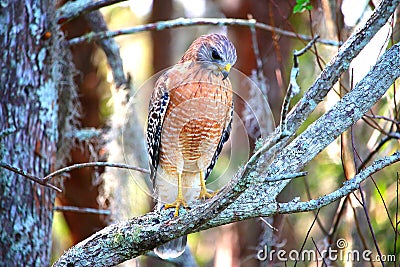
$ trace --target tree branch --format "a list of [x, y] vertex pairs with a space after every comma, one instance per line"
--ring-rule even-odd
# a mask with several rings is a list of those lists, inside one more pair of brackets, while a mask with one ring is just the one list
[[266, 181], [266, 177], [281, 176], [290, 175], [303, 167], [323, 149], [349, 127], [362, 117], [385, 92], [400, 74], [400, 48], [398, 43], [387, 51], [365, 77], [329, 111], [312, 124], [286, 147], [277, 154], [274, 160], [267, 169], [261, 168], [265, 164], [259, 154], [254, 155], [245, 166], [241, 168], [229, 184], [224, 187], [215, 197], [204, 203], [195, 203], [190, 211], [182, 210], [179, 217], [171, 219], [169, 210], [163, 210], [159, 213], [152, 212], [140, 217], [110, 225], [70, 249], [56, 262], [53, 266], [69, 266], [70, 264], [84, 266], [111, 266], [143, 254], [161, 244], [183, 235], [236, 221], [261, 216], [269, 216], [275, 214], [297, 212], [327, 205], [347, 194], [349, 190], [353, 190], [372, 173], [380, 169], [400, 160], [400, 153], [398, 152], [375, 163], [349, 181], [340, 189], [324, 197], [306, 202], [293, 201], [288, 203], [277, 203], [275, 197], [285, 186], [289, 181], [283, 181], [271, 183]]
[[68, 172], [69, 172], [75, 169], [79, 169], [89, 167], [113, 167], [120, 168], [129, 169], [149, 174], [149, 170], [142, 168], [129, 165], [121, 163], [101, 162], [89, 162], [87, 163], [80, 163], [65, 167], [54, 172], [50, 174], [43, 178], [43, 180], [47, 182], [48, 181], [52, 178], [63, 173]]
[[11, 171], [16, 173], [26, 178], [39, 184], [53, 189], [59, 192], [61, 192], [63, 191], [59, 188], [51, 184], [49, 184], [47, 180], [41, 179], [19, 168], [15, 167], [3, 162], [0, 162], [0, 168], [4, 168]]
[[87, 208], [72, 206], [56, 206], [52, 209], [55, 211], [61, 211], [66, 212], [64, 211], [82, 213], [91, 214], [110, 215], [111, 215], [111, 211], [110, 210], [102, 209]]
[[358, 189], [360, 184], [373, 174], [382, 169], [392, 164], [400, 161], [400, 152], [398, 151], [390, 156], [385, 157], [381, 159], [374, 161], [372, 165], [369, 166], [364, 170], [360, 172], [350, 180], [344, 182], [343, 186], [331, 193], [321, 197], [306, 202], [302, 202], [294, 201], [286, 203], [279, 203], [279, 213], [285, 214], [286, 213], [303, 212], [315, 210], [327, 205], [326, 203], [330, 204], [339, 199], [346, 196], [350, 193]]
[[97, 10], [103, 7], [112, 5], [118, 3], [123, 2], [128, 0], [95, 0], [97, 1], [89, 0], [80, 0], [78, 1], [69, 1], [67, 2], [57, 10], [56, 17], [57, 18], [59, 22], [64, 22], [71, 19], [75, 18], [82, 14]]
[[298, 58], [308, 51], [315, 43], [319, 37], [318, 35], [312, 39], [303, 49], [299, 50], [300, 51], [295, 50], [293, 54], [293, 65], [290, 74], [290, 79], [288, 88], [282, 106], [281, 112], [280, 127], [281, 131], [285, 133], [287, 128], [286, 125], [286, 118], [290, 103], [292, 98], [296, 95], [300, 93], [300, 87], [297, 82], [297, 80], [296, 80], [300, 70], [299, 64], [299, 60]]
[[[169, 213], [165, 211], [158, 214], [153, 212], [141, 217], [118, 223], [111, 225], [96, 233], [67, 251], [53, 266], [92, 266], [112, 266], [145, 253], [164, 242], [160, 240], [170, 240], [178, 236], [174, 234], [182, 232], [188, 234], [188, 229], [193, 228], [192, 218], [199, 218], [209, 205], [204, 204], [197, 206], [192, 210], [178, 218], [170, 219]], [[393, 155], [376, 161], [370, 166], [350, 180], [345, 182], [343, 186], [334, 192], [323, 197], [305, 202], [300, 202], [296, 200], [286, 203], [278, 203], [276, 202], [267, 204], [268, 214], [263, 214], [270, 216], [276, 214], [280, 214], [309, 211], [317, 209], [327, 205], [345, 196], [351, 192], [358, 189], [359, 184], [372, 174], [396, 162], [400, 161], [400, 152], [397, 152]], [[195, 230], [201, 230], [212, 227], [211, 223]], [[267, 208], [261, 204], [261, 208]], [[217, 198], [212, 202], [216, 202]]]
[[0, 161], [0, 168], [4, 168], [14, 172], [35, 182], [39, 184], [53, 189], [59, 192], [63, 192], [61, 189], [49, 183], [52, 178], [63, 173], [69, 172], [75, 169], [79, 169], [89, 167], [111, 167], [127, 169], [133, 170], [144, 173], [149, 174], [150, 172], [149, 170], [142, 168], [133, 166], [126, 164], [121, 163], [101, 162], [92, 162], [75, 164], [70, 166], [65, 167], [53, 172], [42, 178], [37, 177], [23, 170]]
[[[91, 33], [68, 40], [70, 45], [74, 45], [83, 42], [114, 37], [121, 35], [126, 35], [146, 31], [156, 31], [174, 28], [201, 25], [230, 26], [243, 26], [253, 28], [257, 28], [262, 30], [271, 31], [284, 36], [301, 39], [305, 41], [311, 41], [313, 38], [309, 36], [284, 30], [259, 22], [254, 19], [244, 20], [246, 19], [222, 18], [179, 18], [174, 20], [162, 21], [141, 25], [127, 29], [125, 29], [114, 31], [106, 31], [95, 33]], [[320, 39], [318, 39], [317, 42], [327, 45], [338, 46], [342, 44], [335, 41]]]
[[336, 56], [331, 59], [319, 76], [313, 84], [288, 115], [287, 119], [288, 123], [288, 131], [292, 134], [297, 131], [300, 126], [323, 99], [338, 80], [343, 72], [349, 69], [350, 63], [370, 41], [383, 25], [384, 26], [399, 4], [400, 0], [383, 0], [375, 10], [364, 26], [359, 29], [353, 34], [346, 41], [340, 48]]
[[[276, 197], [290, 181], [285, 179], [273, 184], [265, 183], [265, 178], [284, 173], [291, 173], [296, 172], [301, 169], [319, 153], [333, 141], [343, 132], [363, 116], [386, 91], [390, 86], [400, 75], [400, 44], [397, 44], [387, 51], [365, 77], [329, 111], [312, 124], [301, 134], [296, 138], [279, 153], [271, 164], [266, 169], [260, 168], [264, 164], [263, 159], [259, 159], [257, 163], [259, 168], [254, 178], [257, 183], [247, 190], [227, 209], [220, 214], [216, 219], [211, 221], [211, 225], [215, 226], [249, 218], [269, 215], [269, 206], [275, 202]], [[255, 197], [262, 200], [265, 206], [254, 200]]]
[[[271, 155], [282, 149], [289, 140], [291, 136], [293, 136], [300, 126], [317, 106], [325, 97], [340, 77], [349, 67], [350, 63], [388, 20], [399, 4], [400, 0], [390, 1], [392, 0], [383, 0], [375, 10], [363, 27], [353, 34], [348, 39], [339, 50], [336, 56], [332, 58], [325, 68], [313, 84], [290, 112], [286, 118], [286, 123], [277, 127], [275, 132], [260, 148], [253, 157], [263, 155], [264, 161], [267, 162]], [[275, 195], [281, 191], [279, 190], [272, 195]], [[284, 129], [281, 128], [285, 125]]]
[[[105, 38], [97, 40], [97, 42], [102, 48], [105, 53], [113, 74], [115, 84], [116, 84], [117, 88], [124, 86], [125, 88], [130, 86], [124, 72], [122, 60], [120, 54], [119, 47], [116, 41], [112, 38]], [[108, 28], [102, 14], [97, 10], [96, 10], [84, 15], [85, 18], [92, 30], [95, 32], [107, 31]]]

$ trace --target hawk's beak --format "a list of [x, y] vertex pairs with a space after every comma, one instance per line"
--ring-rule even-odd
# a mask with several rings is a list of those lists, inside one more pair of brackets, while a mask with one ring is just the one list
[[225, 80], [228, 76], [230, 72], [231, 68], [231, 64], [229, 63], [227, 64], [226, 64], [224, 68], [223, 67], [221, 71], [223, 75], [223, 80]]

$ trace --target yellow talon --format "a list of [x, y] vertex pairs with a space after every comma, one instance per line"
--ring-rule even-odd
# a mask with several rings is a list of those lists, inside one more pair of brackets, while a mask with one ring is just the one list
[[183, 197], [181, 198], [178, 196], [176, 200], [174, 202], [170, 204], [166, 204], [164, 205], [164, 209], [175, 208], [174, 217], [180, 216], [179, 215], [179, 210], [181, 206], [185, 208], [188, 208], [188, 206], [186, 202]]
[[180, 173], [178, 173], [178, 195], [176, 199], [173, 203], [164, 205], [164, 209], [175, 208], [174, 217], [177, 217], [179, 214], [179, 209], [181, 206], [185, 208], [188, 208], [188, 206], [183, 196], [182, 191], [182, 177]]
[[207, 190], [202, 188], [199, 195], [198, 199], [203, 200], [209, 199], [216, 195], [218, 192], [219, 191], [215, 191], [212, 193], [208, 193]]
[[215, 195], [216, 195], [218, 191], [216, 191], [212, 193], [208, 193], [207, 190], [205, 183], [204, 176], [203, 177], [203, 172], [200, 172], [200, 184], [201, 188], [200, 189], [200, 193], [198, 199], [203, 200], [211, 198]]

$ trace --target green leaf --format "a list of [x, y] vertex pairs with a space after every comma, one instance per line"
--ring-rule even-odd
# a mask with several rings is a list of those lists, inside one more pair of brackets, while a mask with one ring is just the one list
[[293, 8], [293, 13], [299, 13], [303, 12], [307, 10], [311, 10], [313, 8], [311, 4], [310, 5], [310, 0], [296, 0], [296, 4]]

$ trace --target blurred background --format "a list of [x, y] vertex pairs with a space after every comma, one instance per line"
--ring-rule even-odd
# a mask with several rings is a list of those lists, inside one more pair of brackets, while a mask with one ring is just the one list
[[[249, 27], [190, 26], [158, 31], [144, 32], [116, 37], [126, 73], [132, 77], [132, 91], [121, 93], [114, 88], [110, 69], [103, 51], [94, 43], [82, 43], [71, 47], [76, 68], [76, 77], [82, 109], [81, 123], [83, 127], [99, 129], [102, 137], [86, 140], [72, 151], [70, 164], [97, 161], [120, 162], [147, 168], [147, 157], [144, 147], [144, 131], [147, 109], [146, 97], [151, 93], [154, 75], [177, 62], [194, 39], [203, 34], [215, 32], [226, 34], [237, 48], [238, 58], [235, 68], [240, 79], [235, 83], [235, 119], [232, 137], [208, 181], [208, 187], [215, 190], [223, 186], [253, 151], [256, 139], [267, 137], [279, 122], [281, 107], [288, 83], [293, 60], [293, 50], [303, 48], [307, 42], [302, 40], [259, 29], [253, 35]], [[339, 237], [347, 240], [349, 248], [362, 250], [369, 249], [376, 255], [378, 247], [385, 255], [398, 254], [397, 229], [399, 164], [395, 164], [370, 178], [362, 187], [366, 203], [364, 211], [359, 193], [321, 209], [314, 225], [317, 212], [311, 212], [248, 220], [189, 235], [188, 241], [192, 255], [199, 266], [280, 266], [285, 264], [274, 258], [269, 261], [259, 261], [257, 252], [267, 246], [272, 249], [298, 250], [302, 247], [315, 250], [335, 245]], [[294, 14], [295, 0], [190, 0], [131, 0], [100, 9], [111, 31], [148, 23], [185, 17], [228, 18], [254, 19], [260, 22], [295, 33], [311, 36], [316, 35], [334, 42], [344, 41], [369, 15], [375, 7], [375, 1], [353, 0], [334, 1], [330, 0], [311, 1], [312, 10]], [[70, 211], [56, 212], [53, 227], [53, 259], [57, 259], [63, 251], [113, 222], [142, 215], [153, 209], [149, 178], [145, 175], [120, 169], [85, 169], [74, 170], [64, 184], [64, 193], [57, 198], [57, 205], [110, 210], [111, 215], [91, 214]], [[306, 200], [332, 192], [374, 158], [390, 154], [399, 149], [399, 141], [393, 138], [384, 139], [388, 132], [399, 130], [398, 108], [400, 95], [393, 87], [370, 113], [315, 158], [307, 167], [308, 175], [291, 182], [280, 196], [279, 201], [288, 201], [296, 197]], [[317, 107], [300, 132], [327, 110], [366, 73], [384, 50], [399, 38], [394, 18], [364, 50], [321, 105]], [[300, 71], [298, 83], [303, 91], [293, 99], [292, 106], [307, 89], [338, 50], [338, 46], [316, 43], [313, 49], [300, 58]], [[86, 34], [91, 30], [84, 19], [80, 17], [62, 25], [68, 39]], [[142, 256], [123, 264], [123, 266], [173, 266], [152, 256]], [[319, 266], [320, 262], [301, 262], [305, 266]], [[346, 261], [337, 261], [335, 266], [347, 266]], [[259, 49], [258, 66], [254, 50], [255, 46]], [[367, 263], [359, 262], [350, 266], [363, 266]], [[130, 101], [126, 101], [126, 94], [130, 95]], [[368, 226], [367, 215], [373, 232]], [[247, 105], [251, 106], [250, 114]]]

